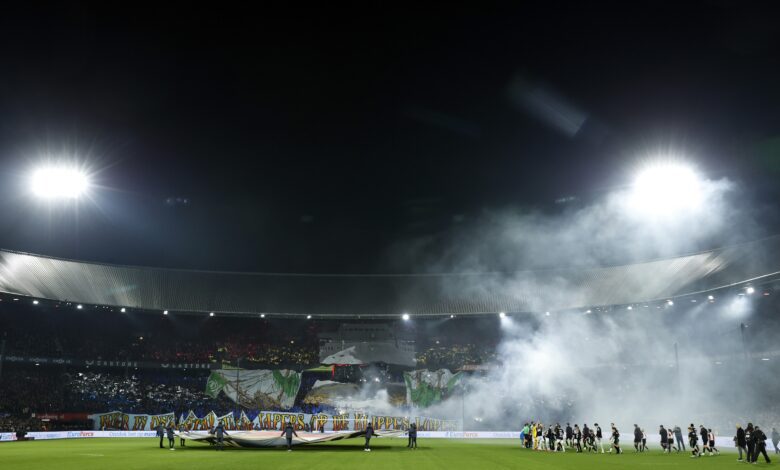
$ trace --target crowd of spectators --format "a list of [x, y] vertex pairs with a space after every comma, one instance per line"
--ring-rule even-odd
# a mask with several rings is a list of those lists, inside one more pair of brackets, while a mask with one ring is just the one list
[[478, 365], [490, 363], [496, 361], [496, 352], [494, 348], [483, 346], [470, 344], [466, 345], [434, 346], [418, 353], [417, 358], [417, 368], [437, 369], [446, 368], [451, 370], [455, 370], [465, 365]]

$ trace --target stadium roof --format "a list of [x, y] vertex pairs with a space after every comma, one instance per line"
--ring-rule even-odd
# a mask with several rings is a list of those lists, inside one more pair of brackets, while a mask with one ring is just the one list
[[58, 301], [177, 312], [205, 313], [311, 315], [342, 317], [396, 317], [404, 312], [414, 315], [461, 315], [506, 312], [532, 312], [555, 311], [656, 301], [697, 294], [751, 282], [758, 283], [775, 279], [780, 271], [780, 235], [760, 240], [694, 254], [627, 265], [581, 269], [561, 269], [491, 273], [383, 275], [336, 275], [220, 272], [164, 269], [89, 263], [0, 250], [0, 291], [11, 294]]

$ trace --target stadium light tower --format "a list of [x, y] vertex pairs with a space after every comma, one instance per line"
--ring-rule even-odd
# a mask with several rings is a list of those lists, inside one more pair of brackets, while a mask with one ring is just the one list
[[662, 161], [648, 166], [639, 172], [634, 182], [630, 196], [631, 200], [631, 206], [643, 214], [658, 215], [676, 215], [682, 212], [693, 211], [701, 207], [703, 200], [702, 182], [698, 174], [690, 166], [677, 162]]
[[32, 174], [30, 183], [32, 192], [37, 197], [48, 200], [77, 199], [86, 193], [90, 185], [88, 175], [82, 171], [74, 167], [60, 166], [46, 166], [37, 169]]

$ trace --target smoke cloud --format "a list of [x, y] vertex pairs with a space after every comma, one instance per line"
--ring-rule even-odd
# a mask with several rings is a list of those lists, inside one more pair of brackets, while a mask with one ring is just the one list
[[[530, 310], [543, 313], [516, 315], [502, 319], [502, 337], [498, 352], [500, 366], [483, 377], [469, 378], [463, 394], [418, 413], [465, 420], [464, 428], [519, 429], [524, 421], [618, 424], [625, 432], [635, 423], [654, 433], [659, 425], [684, 427], [691, 422], [702, 423], [726, 433], [737, 420], [745, 424], [746, 414], [765, 401], [765, 393], [748, 387], [735, 391], [735, 383], [746, 383], [749, 367], [741, 359], [740, 321], [754, 312], [753, 300], [735, 297], [677, 305], [649, 305], [595, 312], [555, 312], [545, 316], [550, 297], [580, 296], [586, 287], [559, 278]], [[468, 272], [538, 270], [566, 267], [601, 267], [669, 257], [757, 238], [763, 234], [733, 182], [720, 180], [702, 182], [702, 203], [695, 209], [650, 215], [640, 212], [632, 201], [631, 188], [618, 190], [587, 206], [552, 215], [536, 211], [499, 210], [486, 212], [474, 227], [458, 234], [444, 251], [436, 249], [432, 240], [418, 240], [396, 250], [393, 255], [422, 261], [422, 269], [431, 272]], [[499, 285], [470, 285], [474, 291], [500, 289], [511, 292], [521, 280], [510, 276]], [[773, 348], [769, 339], [751, 346], [757, 351]], [[460, 282], [452, 286], [453, 292], [464, 288]], [[766, 381], [765, 386], [777, 388], [777, 384]]]

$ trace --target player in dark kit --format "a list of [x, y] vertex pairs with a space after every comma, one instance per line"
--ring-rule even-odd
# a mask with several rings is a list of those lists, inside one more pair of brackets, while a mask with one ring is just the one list
[[707, 455], [712, 453], [709, 447], [708, 433], [706, 429], [703, 425], [700, 425], [699, 433], [701, 437], [702, 441], [702, 454]]
[[635, 452], [640, 452], [641, 450], [642, 433], [640, 429], [637, 424], [635, 424], [634, 433], [634, 442]]
[[771, 439], [774, 447], [775, 453], [776, 454], [780, 454], [780, 449], [778, 449], [778, 444], [780, 441], [780, 432], [779, 434], [776, 428], [772, 428], [771, 433]]
[[715, 445], [715, 435], [711, 428], [709, 429], [708, 430], [708, 444], [711, 453], [713, 452], [717, 455], [719, 455], [719, 451]]
[[663, 452], [668, 453], [672, 450], [668, 446], [667, 448], [668, 434], [666, 429], [662, 424], [659, 429], [659, 432], [661, 440], [661, 445]]
[[[620, 435], [618, 430], [615, 426], [613, 422], [612, 425], [612, 434], [611, 436], [613, 448], [616, 450], [616, 454], [618, 454], [622, 453], [622, 452], [619, 445], [619, 441]], [[611, 453], [611, 448], [610, 451]]]
[[545, 435], [548, 440], [548, 450], [553, 452], [556, 450], [555, 445], [555, 433], [553, 429], [552, 425], [550, 425]]
[[603, 436], [602, 431], [598, 423], [593, 424], [595, 425], [596, 430], [595, 434], [596, 442], [600, 448], [602, 454], [605, 452], [604, 449], [602, 441]]
[[582, 430], [582, 434], [583, 444], [586, 451], [590, 450], [589, 449], [589, 443], [590, 431], [591, 431], [587, 424], [584, 424]]
[[288, 451], [292, 451], [292, 436], [298, 437], [297, 433], [292, 426], [291, 422], [287, 422], [287, 423], [280, 436], [285, 436]]
[[554, 450], [556, 451], [565, 452], [564, 432], [560, 424], [556, 424], [555, 431], [556, 444]]
[[700, 452], [698, 444], [698, 436], [694, 427], [690, 426], [688, 429], [689, 431], [688, 435], [689, 439], [689, 442], [692, 454], [691, 457], [692, 458], [700, 457]]
[[565, 429], [566, 447], [572, 447], [573, 430], [570, 424], [568, 422]]

